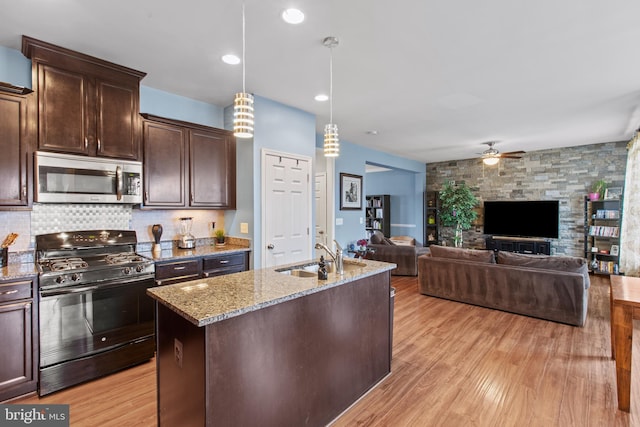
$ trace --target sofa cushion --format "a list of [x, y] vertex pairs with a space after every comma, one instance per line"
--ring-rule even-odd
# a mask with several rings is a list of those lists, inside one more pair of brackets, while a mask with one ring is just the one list
[[499, 264], [514, 265], [535, 268], [541, 268], [559, 271], [578, 272], [586, 263], [583, 258], [567, 256], [556, 256], [540, 255], [524, 254], [509, 252], [499, 251], [495, 260]]
[[496, 258], [496, 262], [500, 264], [544, 269], [558, 271], [573, 272], [582, 274], [588, 287], [590, 283], [588, 272], [588, 267], [585, 259], [580, 257], [566, 256], [559, 256], [537, 255], [516, 253], [499, 251]]
[[432, 257], [445, 258], [459, 259], [472, 261], [486, 263], [495, 263], [495, 259], [494, 252], [489, 250], [479, 250], [459, 248], [432, 245], [429, 246], [431, 255]]

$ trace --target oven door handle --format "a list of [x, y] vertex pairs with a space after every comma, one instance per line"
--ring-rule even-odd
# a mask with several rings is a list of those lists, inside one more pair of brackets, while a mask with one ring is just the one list
[[41, 290], [41, 296], [46, 297], [71, 294], [87, 292], [96, 290], [101, 288], [101, 286], [91, 286], [72, 288], [68, 288], [48, 290]]
[[102, 290], [124, 286], [129, 286], [138, 282], [149, 281], [149, 287], [153, 286], [153, 276], [133, 279], [124, 279], [112, 282], [108, 284], [102, 284], [77, 287], [72, 287], [48, 289], [40, 289], [40, 297], [48, 297], [73, 294]]

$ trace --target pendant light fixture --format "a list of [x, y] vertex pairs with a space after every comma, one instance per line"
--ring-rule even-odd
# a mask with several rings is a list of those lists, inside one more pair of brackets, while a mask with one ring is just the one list
[[338, 46], [339, 42], [338, 38], [330, 36], [324, 38], [323, 43], [324, 46], [330, 48], [330, 89], [329, 93], [330, 113], [330, 119], [329, 123], [325, 125], [324, 140], [324, 157], [339, 157], [339, 142], [337, 125], [333, 123], [333, 118], [332, 114], [333, 106], [333, 48]]
[[245, 65], [245, 4], [243, 0], [242, 7], [242, 92], [235, 94], [234, 103], [234, 110], [233, 127], [234, 135], [238, 138], [252, 138], [254, 131], [254, 106], [253, 108], [254, 99], [253, 95], [246, 92], [245, 85], [245, 78], [246, 74]]

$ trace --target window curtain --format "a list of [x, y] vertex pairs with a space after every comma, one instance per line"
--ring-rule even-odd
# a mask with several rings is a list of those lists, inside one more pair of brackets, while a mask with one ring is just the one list
[[623, 203], [622, 224], [621, 230], [620, 271], [629, 276], [640, 277], [640, 130], [637, 131], [627, 147], [628, 151]]

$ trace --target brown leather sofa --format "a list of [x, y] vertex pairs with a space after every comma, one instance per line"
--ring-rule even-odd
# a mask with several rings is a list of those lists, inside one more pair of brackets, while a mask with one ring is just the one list
[[414, 276], [418, 275], [418, 265], [417, 260], [419, 256], [430, 253], [428, 247], [418, 247], [411, 245], [397, 245], [387, 238], [380, 231], [375, 231], [370, 238], [370, 242], [368, 248], [373, 250], [374, 252], [367, 255], [368, 260], [369, 259], [397, 264], [397, 268], [391, 271], [391, 275]]
[[530, 316], [583, 327], [586, 319], [588, 303], [588, 291], [590, 284], [587, 264], [584, 258], [561, 256], [531, 255], [503, 252], [464, 249], [436, 246], [430, 246], [430, 254], [420, 257], [418, 263], [418, 276], [419, 290], [422, 294]]

